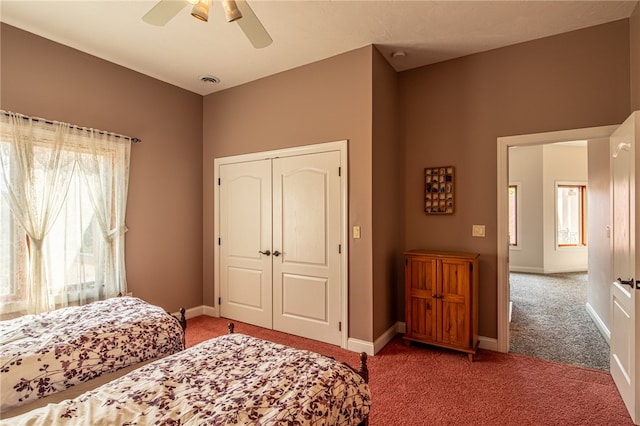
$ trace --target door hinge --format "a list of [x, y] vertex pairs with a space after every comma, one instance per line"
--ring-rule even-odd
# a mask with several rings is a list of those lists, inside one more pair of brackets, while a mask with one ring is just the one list
[[222, 179], [218, 178], [218, 183], [219, 187], [221, 184], [221, 180]]
[[339, 244], [338, 247], [338, 253], [341, 254], [341, 244]]
[[218, 245], [221, 245], [221, 238], [218, 238]]
[[338, 330], [341, 331], [342, 331], [341, 321], [339, 322], [338, 323]]
[[341, 176], [341, 167], [338, 167], [338, 176]]
[[218, 300], [218, 304], [221, 305], [221, 297], [219, 297]]

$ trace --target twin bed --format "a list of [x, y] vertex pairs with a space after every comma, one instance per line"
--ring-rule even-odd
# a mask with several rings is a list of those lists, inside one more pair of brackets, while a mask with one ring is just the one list
[[0, 415], [4, 418], [65, 397], [74, 396], [78, 392], [115, 377], [144, 363], [152, 361], [183, 350], [185, 321], [183, 309], [180, 319], [168, 314], [161, 308], [132, 297], [117, 297], [77, 307], [70, 307], [36, 315], [28, 315], [0, 323]]
[[[15, 417], [3, 416], [2, 424], [21, 425], [49, 425], [54, 424], [83, 425], [210, 424], [219, 425], [274, 424], [353, 425], [366, 423], [371, 403], [371, 397], [367, 383], [366, 354], [361, 354], [361, 365], [357, 371], [347, 365], [316, 353], [292, 348], [241, 334], [234, 334], [231, 324], [230, 334], [206, 341], [185, 350], [181, 350], [134, 369], [122, 376], [85, 392], [74, 398], [36, 408]], [[130, 336], [123, 338], [137, 349], [121, 349], [129, 357], [147, 351]], [[2, 403], [5, 403], [4, 367], [0, 372], [2, 380]], [[110, 337], [118, 341], [118, 332]]]

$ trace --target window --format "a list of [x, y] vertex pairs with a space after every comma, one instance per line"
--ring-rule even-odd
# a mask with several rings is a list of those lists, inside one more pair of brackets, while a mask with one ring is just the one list
[[126, 292], [126, 275], [124, 267], [124, 216], [126, 209], [130, 148], [130, 140], [116, 135], [35, 119], [2, 111], [0, 116], [0, 235], [0, 313], [3, 318], [29, 313], [38, 313], [69, 305], [83, 304]]
[[26, 299], [24, 282], [27, 266], [27, 256], [26, 235], [21, 227], [14, 220], [9, 205], [5, 201], [3, 197], [0, 197], [0, 235], [3, 235], [0, 239], [0, 301], [14, 305]]
[[518, 208], [519, 185], [513, 184], [514, 185], [509, 185], [508, 190], [509, 214], [509, 245], [513, 247], [518, 246], [518, 219], [519, 215]]
[[[91, 203], [85, 183], [79, 173], [75, 172], [72, 176], [66, 201], [58, 217], [45, 240], [45, 249], [47, 253], [47, 275], [50, 285], [50, 294], [58, 299], [64, 294], [68, 302], [89, 302], [101, 299], [101, 280], [96, 281], [96, 261], [100, 258], [99, 254], [107, 249], [106, 241], [101, 237], [93, 207]], [[57, 299], [55, 304], [61, 304]]]
[[587, 246], [587, 241], [586, 227], [587, 223], [587, 187], [583, 184], [557, 184], [556, 191], [556, 218], [557, 246], [561, 247], [582, 246]]

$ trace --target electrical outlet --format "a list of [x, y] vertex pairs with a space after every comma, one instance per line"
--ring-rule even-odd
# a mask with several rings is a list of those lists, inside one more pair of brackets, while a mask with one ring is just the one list
[[485, 225], [473, 225], [472, 228], [472, 236], [475, 237], [485, 237]]

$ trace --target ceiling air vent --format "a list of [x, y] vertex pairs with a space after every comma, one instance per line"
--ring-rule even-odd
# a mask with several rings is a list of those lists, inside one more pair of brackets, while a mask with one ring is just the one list
[[216, 84], [220, 83], [220, 79], [214, 76], [208, 75], [204, 75], [199, 77], [199, 80], [204, 83], [209, 84]]

